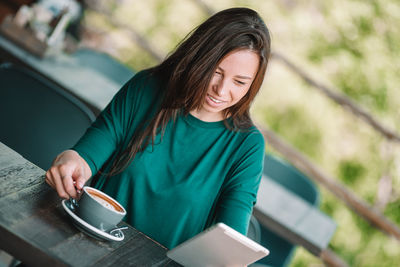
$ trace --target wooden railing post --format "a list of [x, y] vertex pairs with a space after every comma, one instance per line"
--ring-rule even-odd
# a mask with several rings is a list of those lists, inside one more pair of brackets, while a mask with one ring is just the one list
[[349, 265], [339, 257], [332, 251], [329, 249], [325, 249], [327, 250], [322, 251], [320, 255], [321, 260], [325, 263], [324, 264], [330, 267], [346, 267]]
[[363, 200], [358, 197], [344, 186], [337, 182], [326, 174], [309, 160], [302, 154], [279, 138], [278, 136], [271, 131], [266, 129], [261, 126], [258, 126], [267, 142], [270, 145], [280, 153], [297, 168], [319, 184], [323, 185], [327, 189], [346, 204], [352, 210], [382, 231], [387, 234], [394, 237], [400, 241], [400, 229], [392, 222], [377, 210], [370, 206]]
[[393, 130], [388, 128], [375, 119], [373, 115], [369, 113], [355, 103], [349, 98], [345, 95], [338, 92], [339, 91], [328, 87], [320, 82], [318, 82], [314, 79], [308, 74], [292, 62], [286, 57], [282, 54], [277, 52], [272, 52], [272, 58], [280, 61], [290, 70], [296, 74], [308, 84], [319, 91], [327, 97], [336, 103], [342, 106], [345, 110], [349, 110], [353, 114], [361, 119], [388, 140], [400, 143], [400, 136]]

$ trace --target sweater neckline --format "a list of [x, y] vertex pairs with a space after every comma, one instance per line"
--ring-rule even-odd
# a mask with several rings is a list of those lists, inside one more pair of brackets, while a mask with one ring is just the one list
[[200, 127], [203, 128], [226, 128], [225, 123], [224, 125], [224, 120], [213, 122], [207, 122], [199, 119], [189, 113], [185, 116], [184, 114], [183, 116], [184, 120], [190, 124], [194, 126]]

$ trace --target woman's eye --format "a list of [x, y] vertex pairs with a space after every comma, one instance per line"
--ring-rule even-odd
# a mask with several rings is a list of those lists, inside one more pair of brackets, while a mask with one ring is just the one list
[[246, 83], [238, 80], [234, 81], [239, 85], [241, 85], [241, 86], [246, 84]]

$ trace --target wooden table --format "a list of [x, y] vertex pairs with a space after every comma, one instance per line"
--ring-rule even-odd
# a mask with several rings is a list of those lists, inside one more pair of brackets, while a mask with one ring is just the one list
[[286, 239], [292, 243], [300, 245], [312, 253], [317, 256], [326, 249], [337, 227], [336, 223], [328, 216], [321, 212], [318, 208], [311, 205], [268, 177], [264, 176], [260, 184], [257, 201], [254, 211], [254, 215], [260, 223]]
[[100, 241], [90, 237], [76, 229], [61, 205], [61, 200], [53, 189], [44, 183], [44, 171], [28, 161], [0, 142], [0, 249], [4, 250], [30, 266], [180, 266], [168, 258], [166, 254], [167, 249], [152, 240], [126, 223], [120, 224], [129, 227], [124, 231], [125, 239], [120, 242]]

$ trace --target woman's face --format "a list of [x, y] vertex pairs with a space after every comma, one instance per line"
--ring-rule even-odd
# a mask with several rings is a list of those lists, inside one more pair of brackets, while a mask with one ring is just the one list
[[229, 53], [221, 60], [217, 67], [208, 87], [207, 94], [201, 108], [190, 112], [194, 116], [204, 121], [219, 121], [224, 119], [223, 111], [239, 102], [247, 93], [257, 73], [259, 65], [259, 56], [253, 51], [245, 49], [240, 50], [236, 50]]

